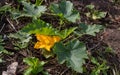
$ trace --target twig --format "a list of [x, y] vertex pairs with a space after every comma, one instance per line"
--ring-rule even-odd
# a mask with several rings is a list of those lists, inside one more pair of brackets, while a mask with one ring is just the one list
[[100, 43], [97, 44], [88, 50], [93, 50], [94, 49], [100, 45]]
[[65, 69], [60, 75], [64, 75], [65, 72], [69, 70], [69, 68]]
[[5, 25], [5, 22], [0, 30], [0, 34], [1, 33]]
[[7, 17], [7, 20], [11, 26], [15, 31], [16, 32], [17, 32], [16, 28], [14, 26]]

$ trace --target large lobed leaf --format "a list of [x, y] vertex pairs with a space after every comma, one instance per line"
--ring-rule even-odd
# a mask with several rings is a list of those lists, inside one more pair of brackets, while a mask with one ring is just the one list
[[79, 12], [75, 10], [73, 10], [73, 3], [72, 3], [69, 1], [63, 1], [65, 0], [62, 1], [58, 4], [51, 4], [51, 8], [50, 6], [51, 11], [55, 13], [56, 14], [61, 16], [62, 14], [62, 17], [66, 18], [68, 21], [72, 22], [76, 22], [77, 19], [80, 19]]
[[46, 10], [46, 6], [41, 6], [43, 5], [37, 6], [34, 4], [28, 3], [24, 1], [22, 1], [22, 3], [23, 7], [24, 5], [23, 10], [22, 12], [17, 9], [12, 9], [11, 13], [14, 20], [15, 19], [22, 17], [25, 17], [23, 16], [27, 17], [31, 17], [35, 19], [39, 18], [43, 12], [44, 13], [47, 9]]
[[41, 13], [44, 13], [46, 10], [46, 6], [36, 6], [33, 4], [28, 3], [26, 2], [22, 2], [22, 3], [24, 7], [23, 9], [26, 13], [27, 14], [32, 17], [36, 18], [41, 16]]
[[91, 25], [87, 25], [83, 23], [79, 24], [79, 26], [77, 32], [80, 34], [85, 34], [95, 36], [96, 34], [96, 33], [100, 32], [100, 30], [104, 28], [102, 25], [95, 25], [97, 24]]
[[33, 23], [31, 23], [26, 26], [21, 30], [24, 32], [26, 32], [32, 34], [36, 34], [37, 33], [47, 35], [55, 35], [56, 31], [53, 27], [52, 29], [52, 26], [48, 23], [45, 22], [41, 20], [34, 20]]
[[34, 21], [26, 26], [22, 29], [20, 30], [23, 32], [25, 32], [31, 34], [36, 34], [37, 33], [45, 35], [57, 35], [61, 37], [63, 39], [64, 39], [70, 35], [76, 28], [77, 27], [72, 27], [68, 29], [65, 29], [60, 31], [52, 27], [52, 25], [41, 20], [34, 20]]
[[70, 41], [66, 46], [66, 47], [61, 43], [56, 43], [56, 44], [53, 49], [54, 52], [57, 56], [59, 63], [63, 64], [64, 63], [66, 62], [67, 66], [70, 67], [75, 70], [75, 71], [80, 72], [82, 73], [83, 71], [83, 67], [82, 67], [84, 63], [85, 65], [85, 60], [83, 59], [88, 58], [86, 51], [86, 47], [83, 43], [78, 40], [73, 40], [75, 41]]

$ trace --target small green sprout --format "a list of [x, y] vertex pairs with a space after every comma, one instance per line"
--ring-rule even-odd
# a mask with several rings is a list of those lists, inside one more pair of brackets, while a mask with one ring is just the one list
[[28, 58], [24, 58], [23, 61], [24, 62], [28, 65], [28, 68], [25, 70], [24, 75], [37, 75], [38, 73], [42, 73], [42, 75], [50, 75], [45, 71], [44, 70], [43, 65], [44, 67], [45, 63], [44, 61], [39, 61], [39, 59], [34, 57], [26, 57]]

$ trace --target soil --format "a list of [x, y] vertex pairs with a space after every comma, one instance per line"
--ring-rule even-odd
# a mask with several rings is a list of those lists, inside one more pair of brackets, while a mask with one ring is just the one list
[[[81, 16], [81, 20], [77, 22], [82, 22], [90, 24], [100, 24], [105, 26], [106, 27], [105, 30], [100, 33], [95, 37], [89, 36], [83, 36], [83, 38], [79, 39], [86, 43], [88, 51], [91, 50], [89, 51], [93, 50], [93, 52], [96, 50], [100, 50], [104, 49], [104, 46], [107, 46], [112, 47], [112, 48], [115, 53], [115, 55], [111, 54], [112, 55], [105, 55], [107, 60], [111, 63], [109, 64], [112, 65], [116, 64], [119, 70], [120, 68], [120, 5], [116, 4], [115, 4], [109, 0], [71, 0], [74, 4], [75, 8], [80, 12]], [[29, 50], [31, 51], [22, 50], [16, 51], [13, 49], [13, 45], [10, 45], [13, 43], [7, 39], [6, 38], [6, 43], [5, 48], [10, 51], [16, 53], [13, 55], [3, 55], [5, 60], [8, 61], [0, 65], [0, 73], [1, 75], [2, 71], [5, 71], [7, 67], [11, 63], [15, 61], [17, 61], [19, 65], [18, 64], [18, 68], [17, 75], [22, 75], [22, 73], [26, 67], [26, 65], [22, 62], [24, 57], [34, 56], [37, 57], [42, 60], [46, 61], [46, 59], [42, 56], [38, 50], [34, 50], [33, 47], [33, 45], [29, 45]], [[5, 36], [10, 33], [14, 33], [15, 31], [11, 26], [7, 19], [9, 19], [12, 24], [14, 25], [17, 30], [19, 30], [23, 27], [28, 23], [31, 22], [31, 19], [28, 20], [28, 18], [22, 18], [22, 20], [17, 20], [20, 22], [18, 23], [15, 21], [11, 20], [8, 16], [4, 15], [0, 15], [1, 20], [0, 23], [0, 29], [5, 25], [1, 32], [0, 33], [1, 34]], [[46, 65], [45, 66], [45, 70], [46, 70], [52, 75], [70, 75], [72, 74], [72, 70], [67, 68], [65, 65], [61, 65], [57, 63], [56, 58], [49, 58], [51, 59], [47, 59], [50, 63]], [[87, 17], [83, 14], [87, 11], [86, 10], [85, 6], [89, 4], [94, 4], [96, 9], [107, 12], [107, 16], [104, 18], [100, 20], [95, 20], [95, 21], [88, 18], [85, 18]], [[4, 5], [5, 3], [6, 2], [15, 4], [14, 1], [6, 0], [0, 0], [0, 6]], [[43, 16], [42, 18], [48, 22], [50, 18], [47, 18]], [[54, 2], [51, 0], [50, 2], [50, 0], [45, 4], [49, 5], [49, 3]], [[51, 23], [54, 25], [56, 24], [55, 20], [49, 23]], [[57, 1], [58, 0], [54, 1], [57, 2]], [[93, 55], [95, 55], [94, 52]], [[82, 74], [77, 74], [80, 75]], [[34, 3], [34, 0], [33, 1]], [[115, 64], [112, 64], [113, 63]]]

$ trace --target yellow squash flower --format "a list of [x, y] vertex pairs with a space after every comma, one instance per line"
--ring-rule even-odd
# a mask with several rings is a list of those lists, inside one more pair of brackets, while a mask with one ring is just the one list
[[54, 45], [55, 43], [60, 41], [62, 39], [58, 36], [50, 36], [46, 35], [36, 34], [36, 37], [38, 41], [35, 45], [34, 47], [35, 49], [44, 48], [48, 51], [50, 51], [50, 50]]

